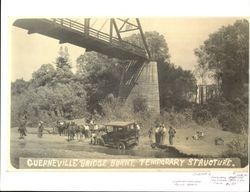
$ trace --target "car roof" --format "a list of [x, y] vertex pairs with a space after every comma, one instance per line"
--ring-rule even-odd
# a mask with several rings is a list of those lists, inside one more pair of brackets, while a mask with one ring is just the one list
[[114, 122], [110, 122], [104, 125], [108, 126], [125, 126], [130, 125], [136, 123], [132, 121], [112, 121]]

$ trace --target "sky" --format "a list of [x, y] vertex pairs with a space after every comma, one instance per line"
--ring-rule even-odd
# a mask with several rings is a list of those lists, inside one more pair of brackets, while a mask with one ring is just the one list
[[[176, 66], [180, 66], [184, 69], [189, 70], [194, 70], [194, 68], [197, 63], [197, 59], [194, 53], [194, 49], [199, 47], [209, 36], [210, 33], [215, 33], [222, 25], [226, 26], [233, 23], [238, 19], [229, 17], [221, 18], [198, 18], [200, 17], [192, 18], [174, 18], [176, 17], [160, 18], [155, 17], [153, 18], [139, 18], [144, 32], [147, 31], [157, 31], [164, 36], [168, 46], [171, 57], [170, 59]], [[85, 49], [66, 43], [60, 45], [58, 40], [38, 34], [34, 34], [28, 35], [26, 30], [12, 26], [11, 29], [11, 81], [22, 78], [27, 81], [32, 77], [32, 73], [38, 69], [43, 64], [53, 63], [58, 55], [58, 53], [60, 46], [67, 46], [72, 64], [72, 70], [76, 71], [76, 59], [82, 54], [84, 54]], [[100, 28], [101, 26], [101, 22], [96, 22], [93, 27]], [[91, 20], [94, 24], [94, 19]], [[99, 19], [104, 21], [106, 19]], [[78, 20], [80, 23], [81, 19]]]

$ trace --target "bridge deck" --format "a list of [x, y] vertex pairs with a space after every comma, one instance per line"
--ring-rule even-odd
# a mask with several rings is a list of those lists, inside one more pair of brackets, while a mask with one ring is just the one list
[[87, 34], [86, 31], [85, 25], [82, 24], [69, 19], [19, 19], [14, 22], [14, 24], [12, 25], [28, 30], [28, 34], [37, 33], [60, 40], [60, 43], [68, 43], [91, 50], [96, 51], [109, 56], [121, 59], [147, 59], [146, 51], [142, 48], [129, 43], [130, 42], [122, 41], [115, 37], [110, 38], [110, 35], [97, 30], [90, 27], [87, 28]]

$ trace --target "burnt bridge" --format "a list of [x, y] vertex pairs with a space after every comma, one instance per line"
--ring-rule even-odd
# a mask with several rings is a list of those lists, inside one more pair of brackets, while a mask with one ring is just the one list
[[[19, 19], [15, 21], [13, 25], [23, 29], [28, 30], [28, 34], [38, 33], [59, 40], [59, 43], [69, 43], [86, 49], [86, 51], [95, 51], [111, 57], [126, 60], [130, 60], [125, 67], [125, 69], [121, 78], [119, 96], [123, 100], [131, 104], [137, 98], [144, 98], [147, 102], [149, 110], [158, 113], [160, 112], [158, 79], [157, 64], [156, 62], [151, 61], [151, 56], [139, 19], [135, 17], [135, 22], [131, 22], [129, 18], [125, 19], [118, 18], [114, 19], [114, 18], [109, 19], [109, 28], [108, 33], [93, 28], [90, 22], [90, 18], [85, 18], [83, 23], [70, 19], [62, 18], [40, 19], [34, 18], [36, 19]], [[142, 47], [126, 41], [122, 37], [123, 34], [128, 32], [139, 32], [143, 45]]]

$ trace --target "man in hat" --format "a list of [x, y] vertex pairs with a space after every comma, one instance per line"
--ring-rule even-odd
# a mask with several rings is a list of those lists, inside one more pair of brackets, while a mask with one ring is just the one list
[[153, 138], [152, 140], [153, 133], [154, 131], [152, 127], [151, 127], [148, 132], [149, 139], [152, 144], [152, 142]]
[[173, 137], [174, 139], [176, 132], [175, 130], [171, 125], [170, 128], [168, 132], [169, 134], [169, 141], [170, 145], [173, 145]]
[[42, 138], [44, 127], [43, 123], [44, 124], [43, 120], [42, 122], [41, 120], [38, 125], [38, 137], [41, 138]]
[[161, 125], [162, 129], [161, 131], [162, 135], [161, 145], [164, 145], [166, 141], [165, 142], [166, 138], [167, 130], [164, 124]]
[[18, 131], [20, 135], [19, 139], [23, 139], [25, 135], [26, 137], [27, 135], [26, 136], [27, 131], [26, 126], [27, 120], [27, 116], [25, 115], [21, 117], [19, 121], [19, 126]]
[[160, 143], [160, 128], [159, 124], [156, 125], [155, 134], [155, 141], [156, 145], [159, 145]]

